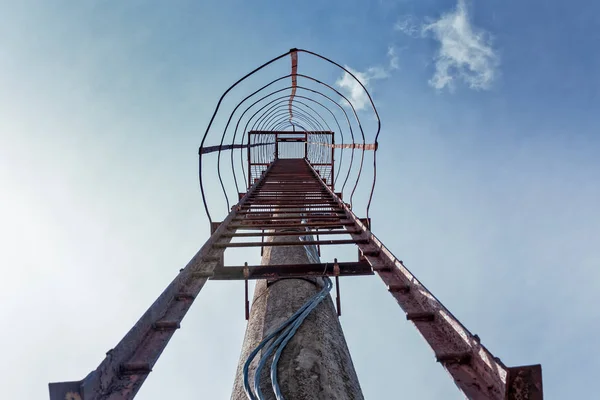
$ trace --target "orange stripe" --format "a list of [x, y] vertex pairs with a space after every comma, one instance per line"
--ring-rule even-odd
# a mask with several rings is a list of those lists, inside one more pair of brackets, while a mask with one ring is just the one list
[[293, 51], [290, 53], [291, 57], [291, 64], [292, 70], [291, 74], [292, 82], [292, 87], [290, 96], [289, 101], [289, 116], [290, 122], [293, 118], [293, 114], [292, 107], [293, 99], [296, 93], [297, 81], [297, 71], [298, 57], [296, 51]]
[[359, 144], [355, 143], [349, 144], [334, 144], [328, 143], [312, 142], [308, 142], [308, 144], [312, 144], [319, 145], [331, 148], [352, 148], [368, 150], [377, 150], [377, 146], [378, 147], [376, 143], [372, 144]]

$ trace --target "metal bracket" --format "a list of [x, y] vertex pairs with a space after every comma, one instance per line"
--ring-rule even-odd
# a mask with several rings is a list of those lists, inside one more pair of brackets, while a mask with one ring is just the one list
[[514, 367], [509, 367], [506, 384], [506, 400], [543, 400], [542, 373], [542, 369], [540, 364], [535, 365]]
[[215, 233], [215, 232], [219, 227], [221, 224], [221, 222], [211, 222], [211, 235]]
[[359, 218], [359, 220], [370, 232], [371, 230], [371, 218]]
[[[66, 399], [71, 400], [85, 400], [93, 397], [93, 393], [90, 389], [97, 377], [96, 371], [91, 371], [83, 380], [79, 381], [62, 382], [52, 383], [49, 384], [49, 388], [50, 400], [62, 400]], [[107, 355], [111, 352], [109, 351]]]
[[243, 272], [245, 280], [244, 279], [245, 287], [245, 318], [248, 322], [249, 318], [249, 311], [250, 313], [249, 306], [249, 286], [248, 281], [249, 273], [248, 264], [249, 263], [245, 262]]
[[333, 272], [334, 270], [336, 289], [336, 303], [337, 313], [338, 317], [341, 316], [341, 298], [339, 282], [340, 268], [337, 258], [335, 258], [334, 261]]

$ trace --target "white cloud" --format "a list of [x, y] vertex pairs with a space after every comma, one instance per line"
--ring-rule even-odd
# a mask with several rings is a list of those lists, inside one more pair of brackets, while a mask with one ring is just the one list
[[[356, 71], [348, 66], [344, 66], [357, 78], [355, 80], [350, 74], [346, 72], [335, 82], [336, 86], [340, 88], [344, 94], [350, 101], [356, 110], [361, 110], [368, 106], [369, 102], [368, 96], [365, 90], [357, 81], [357, 79], [365, 86], [367, 90], [371, 91], [371, 82], [377, 80], [385, 79], [390, 77], [392, 71], [399, 69], [399, 59], [396, 48], [391, 44], [387, 51], [388, 64], [385, 66], [375, 66], [369, 67], [366, 71], [362, 72]], [[343, 104], [347, 105], [346, 101], [342, 101]]]
[[430, 24], [423, 25], [421, 31], [422, 35], [431, 34], [440, 44], [440, 48], [435, 58], [436, 72], [429, 82], [435, 89], [453, 88], [455, 79], [463, 80], [471, 89], [489, 89], [497, 74], [498, 58], [489, 42], [489, 34], [483, 30], [473, 27], [469, 20], [468, 11], [464, 0], [459, 0], [456, 9], [451, 12], [442, 15], [440, 19]]
[[389, 73], [385, 68], [378, 66], [369, 68], [364, 72], [357, 71], [347, 66], [344, 67], [356, 77], [356, 79], [346, 72], [336, 81], [336, 85], [343, 91], [346, 96], [352, 103], [356, 110], [360, 110], [365, 108], [369, 102], [369, 100], [366, 92], [360, 84], [355, 80], [358, 79], [367, 89], [369, 89], [371, 81], [383, 79], [389, 77]]
[[419, 21], [412, 15], [405, 15], [398, 20], [394, 26], [394, 30], [400, 31], [409, 36], [414, 37], [419, 37], [421, 34], [421, 30]]
[[456, 80], [461, 80], [474, 90], [489, 89], [497, 75], [498, 57], [490, 44], [489, 33], [471, 25], [465, 0], [458, 0], [458, 4], [454, 10], [443, 15], [437, 20], [431, 23], [421, 23], [412, 15], [403, 16], [395, 25], [394, 29], [414, 38], [422, 38], [430, 36], [439, 42], [440, 47], [434, 59], [436, 70], [434, 76], [429, 80], [429, 84], [437, 89], [453, 89]]
[[387, 55], [389, 59], [389, 66], [390, 70], [395, 70], [399, 68], [399, 61], [397, 53], [395, 47], [391, 46], [388, 49]]

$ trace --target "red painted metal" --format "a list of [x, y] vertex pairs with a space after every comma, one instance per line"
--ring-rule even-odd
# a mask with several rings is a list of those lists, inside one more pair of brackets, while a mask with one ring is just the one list
[[[357, 240], [364, 239], [357, 244], [364, 258], [380, 276], [398, 303], [434, 351], [436, 358], [450, 374], [461, 391], [470, 399], [486, 399], [505, 400], [507, 368], [482, 345], [476, 335], [471, 334], [407, 268], [369, 230], [344, 202], [338, 199], [338, 206], [344, 210], [346, 219], [354, 222], [355, 226], [362, 230], [361, 234], [354, 233], [350, 235]], [[312, 171], [316, 181], [320, 182], [317, 172], [307, 162], [307, 165]], [[329, 191], [330, 196], [335, 199], [334, 191]], [[328, 189], [326, 185], [322, 184], [324, 188]]]
[[[178, 326], [185, 316], [191, 305], [209, 277], [213, 276], [214, 271], [218, 264], [222, 263], [224, 249], [214, 246], [218, 243], [227, 243], [232, 239], [222, 235], [230, 229], [228, 225], [236, 218], [237, 214], [235, 206], [228, 216], [218, 227], [208, 240], [187, 265], [171, 283], [120, 342], [109, 352], [103, 362], [82, 381], [55, 383], [50, 385], [51, 400], [64, 400], [68, 393], [76, 393], [82, 400], [101, 399], [121, 400], [134, 398]], [[255, 183], [239, 203], [245, 204], [253, 192], [259, 187]], [[73, 388], [78, 388], [77, 392]]]
[[[459, 389], [470, 399], [512, 400], [520, 398], [541, 399], [541, 369], [536, 366], [507, 368], [482, 345], [476, 335], [471, 334], [411, 272], [370, 231], [371, 220], [358, 218], [349, 207], [319, 175], [318, 170], [306, 159], [276, 159], [256, 178], [249, 171], [249, 177], [257, 179], [223, 222], [214, 222], [211, 226], [212, 236], [116, 347], [108, 353], [104, 361], [84, 381], [50, 384], [51, 400], [64, 399], [66, 392], [76, 390], [82, 400], [99, 399], [132, 399], [141, 386], [207, 280], [245, 280], [245, 317], [249, 316], [248, 279], [302, 278], [327, 275], [336, 278], [336, 303], [338, 314], [342, 314], [338, 276], [359, 276], [377, 273], [387, 286], [389, 291], [431, 347], [437, 359], [451, 375]], [[224, 267], [223, 253], [227, 247], [247, 247], [333, 245], [356, 244], [360, 253], [360, 261], [297, 265]], [[261, 237], [261, 242], [232, 242], [237, 237]], [[290, 240], [264, 242], [265, 236], [287, 236]], [[349, 235], [350, 239], [323, 240], [320, 236]], [[525, 385], [536, 396], [523, 397]], [[305, 241], [292, 240], [294, 236], [307, 236]], [[316, 240], [310, 238], [316, 231], [319, 235]], [[238, 229], [255, 232], [237, 233]], [[287, 232], [283, 228], [296, 229]]]
[[291, 64], [291, 79], [292, 83], [291, 94], [290, 94], [288, 107], [289, 111], [289, 119], [292, 120], [293, 116], [293, 102], [297, 89], [297, 78], [298, 56], [297, 51], [293, 50], [290, 52]]
[[542, 371], [541, 365], [537, 364], [538, 365], [525, 366], [508, 368], [508, 375], [506, 391], [506, 395], [507, 399], [524, 400], [543, 400]]
[[[378, 274], [400, 306], [434, 351], [437, 361], [443, 365], [466, 396], [471, 399], [520, 400], [542, 400], [542, 371], [539, 365], [508, 368], [488, 351], [441, 303], [371, 232], [372, 227], [369, 212], [377, 175], [376, 155], [381, 124], [375, 104], [364, 85], [353, 72], [332, 60], [307, 50], [292, 49], [258, 67], [234, 83], [221, 97], [210, 120], [199, 149], [199, 167], [200, 189], [205, 210], [211, 225], [211, 237], [114, 349], [108, 352], [103, 362], [82, 381], [50, 384], [51, 400], [78, 399], [133, 399], [207, 280], [245, 280], [245, 317], [249, 316], [248, 279], [308, 278], [312, 276], [325, 275], [336, 277], [337, 313], [341, 314], [339, 277]], [[204, 146], [222, 102], [229, 92], [252, 75], [278, 60], [289, 55], [291, 59], [291, 74], [272, 81], [239, 102], [229, 120], [244, 102], [282, 79], [291, 78], [291, 86], [270, 92], [239, 113], [238, 124], [249, 109], [276, 93], [290, 89], [289, 100], [277, 103], [258, 115], [253, 126], [244, 128], [247, 140], [237, 135], [237, 124], [230, 143], [226, 143], [228, 121], [217, 146]], [[227, 267], [222, 266], [226, 247], [279, 246], [333, 245], [350, 243], [358, 245], [358, 262], [339, 262], [316, 264]], [[377, 125], [374, 135], [366, 135], [352, 101], [334, 87], [311, 76], [298, 73], [298, 56], [300, 52], [337, 67], [363, 89], [370, 103]], [[221, 153], [231, 151], [231, 165], [238, 202], [222, 222], [212, 222], [203, 183], [203, 155], [218, 152], [216, 173], [223, 192], [227, 209], [231, 207], [228, 189], [223, 181], [220, 167]], [[342, 130], [333, 112], [321, 102], [302, 96], [298, 89], [332, 102], [345, 114], [350, 136], [349, 143], [339, 131], [342, 143], [336, 143], [335, 134], [330, 129], [325, 120], [323, 125], [294, 103], [305, 104], [295, 98], [312, 100], [329, 111], [338, 128]], [[353, 198], [363, 171], [366, 151], [372, 151], [373, 178], [366, 208], [366, 219], [359, 219], [352, 210]], [[240, 157], [243, 180], [247, 180], [248, 193], [240, 194], [233, 159], [234, 150]], [[338, 103], [339, 97], [347, 102], [355, 118], [352, 124], [343, 106]], [[334, 184], [343, 168], [341, 191], [335, 194]], [[286, 241], [265, 242], [265, 236], [286, 236]], [[261, 242], [235, 242], [246, 237], [261, 237]], [[298, 78], [312, 82], [311, 88], [298, 85]], [[342, 159], [343, 149], [351, 149], [350, 160]], [[344, 235], [350, 239], [322, 240], [335, 235]], [[326, 95], [319, 88], [337, 93], [337, 99]], [[349, 205], [341, 200], [345, 189]], [[250, 117], [248, 123], [263, 109], [265, 105]], [[315, 130], [305, 131], [304, 123]], [[336, 150], [340, 159], [335, 167]], [[247, 161], [242, 160], [246, 148]], [[300, 235], [303, 240], [291, 240]]]
[[[365, 262], [340, 262], [337, 269], [333, 263], [297, 264], [275, 265], [270, 265], [266, 266], [262, 265], [242, 267], [243, 266], [228, 266], [216, 268], [209, 280], [237, 280], [260, 279], [270, 279], [299, 277], [320, 276], [352, 276], [373, 275], [374, 273], [371, 266]], [[247, 276], [244, 269], [247, 268]]]

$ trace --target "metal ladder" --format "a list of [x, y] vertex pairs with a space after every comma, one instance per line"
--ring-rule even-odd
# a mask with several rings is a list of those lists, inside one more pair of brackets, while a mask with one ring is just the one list
[[[458, 387], [469, 399], [541, 399], [541, 365], [507, 368], [484, 347], [477, 336], [470, 333], [404, 265], [371, 233], [369, 221], [357, 217], [339, 194], [334, 192], [320, 176], [316, 169], [304, 158], [292, 159], [275, 159], [240, 198], [223, 222], [211, 224], [211, 237], [118, 344], [106, 354], [104, 361], [82, 381], [50, 383], [50, 400], [69, 399], [68, 395], [78, 395], [80, 399], [132, 399], [138, 391], [207, 280], [246, 280], [246, 318], [248, 315], [248, 280], [330, 275], [334, 277], [378, 274], [409, 319], [414, 324], [433, 350], [436, 358], [450, 374]], [[250, 266], [223, 266], [223, 253], [229, 247], [299, 246], [307, 244], [322, 245], [356, 244], [359, 251], [359, 260], [355, 262], [337, 262], [325, 264]], [[264, 238], [270, 236], [284, 236], [297, 237], [305, 232], [317, 237], [307, 241], [283, 240], [267, 243]], [[260, 237], [262, 241], [234, 242], [234, 238]], [[349, 239], [321, 239], [339, 235], [349, 236]], [[338, 312], [340, 308], [338, 291]]]

